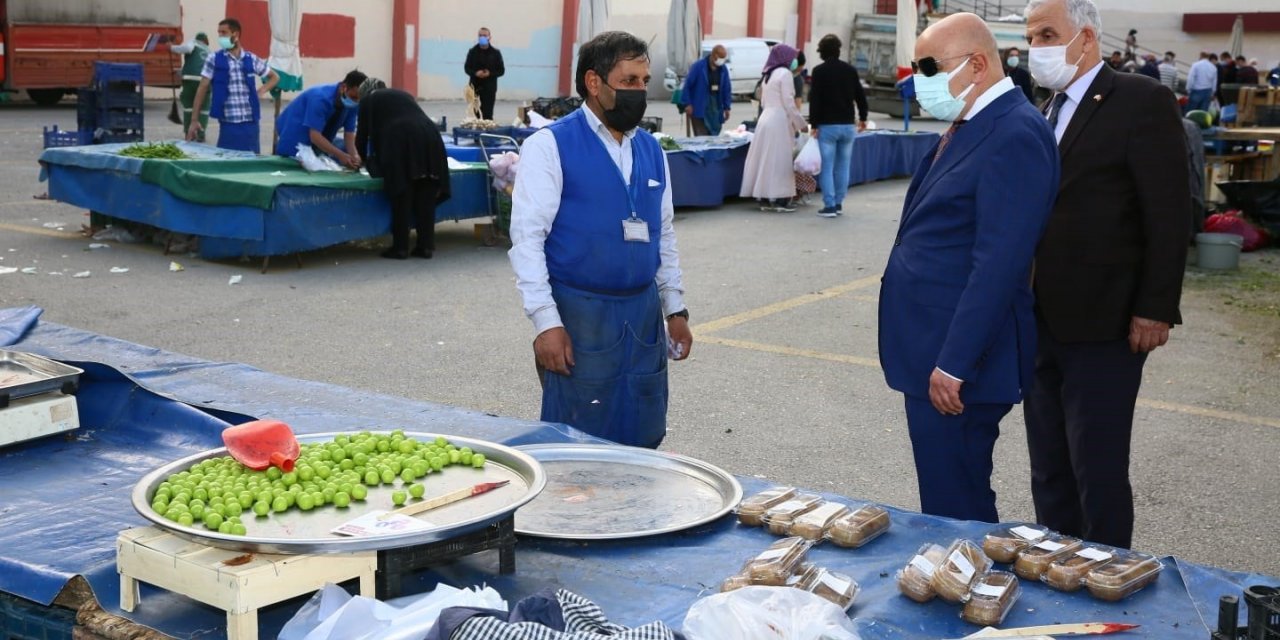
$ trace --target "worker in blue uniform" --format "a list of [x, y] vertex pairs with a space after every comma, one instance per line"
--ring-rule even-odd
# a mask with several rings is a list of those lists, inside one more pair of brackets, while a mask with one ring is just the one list
[[[280, 115], [276, 123], [278, 138], [274, 154], [291, 158], [298, 154], [298, 145], [310, 145], [319, 154], [326, 154], [348, 168], [357, 169], [360, 165], [360, 155], [356, 153], [355, 142], [360, 95], [359, 88], [367, 78], [366, 74], [355, 69], [347, 74], [342, 82], [315, 86], [302, 91]], [[340, 127], [344, 134], [342, 139], [334, 139]]]
[[[205, 97], [211, 90], [210, 115], [219, 121], [218, 148], [260, 153], [259, 123], [260, 119], [260, 98], [270, 92], [279, 82], [279, 75], [267, 66], [266, 61], [241, 47], [241, 25], [235, 18], [226, 18], [218, 24], [219, 50], [206, 58], [201, 74], [201, 80], [193, 101], [196, 111], [187, 131], [187, 140], [196, 140], [203, 131], [199, 115], [200, 105], [205, 104]], [[264, 78], [264, 83], [259, 87], [255, 86], [257, 78]]]
[[579, 49], [575, 87], [585, 102], [581, 108], [531, 136], [524, 145], [513, 197], [510, 256], [526, 313], [535, 325], [534, 351], [543, 386], [542, 420], [562, 423], [621, 444], [656, 448], [665, 436], [668, 399], [667, 359], [687, 359], [692, 345], [674, 231], [669, 171], [664, 153], [652, 135], [637, 128], [647, 105], [646, 86], [650, 78], [647, 42], [626, 32], [604, 32]]

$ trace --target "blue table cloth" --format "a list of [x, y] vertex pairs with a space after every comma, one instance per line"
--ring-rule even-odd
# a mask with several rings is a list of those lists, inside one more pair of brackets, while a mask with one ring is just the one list
[[[220, 429], [253, 416], [283, 419], [300, 432], [403, 428], [470, 436], [511, 444], [590, 441], [588, 437], [565, 426], [510, 419], [273, 375], [241, 364], [208, 362], [38, 320], [38, 308], [0, 309], [0, 344], [74, 363], [86, 369], [79, 400], [82, 426], [74, 438], [53, 437], [3, 449], [0, 461], [0, 591], [47, 605], [71, 576], [85, 575], [103, 607], [119, 615], [119, 583], [114, 564], [114, 540], [118, 530], [146, 523], [129, 507], [128, 494], [141, 475], [168, 461], [218, 446]], [[495, 552], [487, 552], [419, 575], [408, 584], [425, 591], [441, 580], [462, 587], [487, 581], [512, 602], [550, 585], [568, 588], [598, 602], [611, 619], [629, 626], [660, 619], [678, 628], [688, 608], [776, 538], [760, 528], [741, 526], [730, 516], [708, 525], [676, 534], [632, 540], [588, 543], [521, 538], [517, 550], [517, 572], [497, 577]], [[810, 560], [855, 577], [863, 589], [851, 613], [864, 640], [957, 638], [976, 629], [958, 619], [958, 608], [941, 602], [919, 605], [898, 595], [893, 576], [923, 542], [946, 543], [956, 537], [980, 538], [992, 525], [951, 520], [891, 509], [893, 524], [888, 533], [857, 551], [824, 546], [812, 550]], [[1024, 584], [1024, 594], [1005, 624], [1019, 626], [1066, 621], [1121, 621], [1144, 625], [1135, 637], [1202, 640], [1216, 621], [1216, 598], [1254, 584], [1277, 584], [1277, 578], [1224, 571], [1165, 558], [1165, 569], [1156, 583], [1122, 603], [1102, 603], [1081, 592], [1065, 595], [1038, 584]], [[145, 587], [140, 607], [126, 617], [178, 637], [222, 637], [223, 614], [173, 594]], [[304, 597], [263, 609], [260, 617], [262, 637], [271, 637], [304, 601]], [[748, 494], [768, 485], [763, 479], [739, 478]], [[826, 496], [856, 505], [850, 497]]]

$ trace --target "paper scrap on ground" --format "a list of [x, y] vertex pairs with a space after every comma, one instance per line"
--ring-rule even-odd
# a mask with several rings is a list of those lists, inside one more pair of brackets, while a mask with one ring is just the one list
[[62, 276], [63, 274], [62, 272], [58, 272], [54, 271], [56, 272], [48, 272], [48, 275], [53, 276]]
[[242, 280], [242, 275], [232, 275], [229, 279], [228, 285], [234, 285], [239, 284]]
[[75, 273], [72, 277], [75, 278], [89, 278], [91, 275], [91, 271], [83, 271]]
[[64, 228], [67, 224], [60, 222], [47, 222], [42, 225], [42, 227], [52, 229], [60, 229]]
[[21, 272], [25, 274], [37, 274], [37, 267], [27, 267], [21, 269]]
[[12, 267], [0, 267], [0, 275], [4, 275], [17, 272], [20, 269]]
[[110, 273], [117, 274], [127, 273], [130, 270], [127, 268], [117, 267], [113, 267], [110, 269]]
[[110, 245], [102, 243], [92, 243], [88, 245], [88, 249], [97, 249], [110, 248]]
[[171, 261], [169, 267], [169, 271], [174, 272], [184, 271], [185, 270], [183, 266], [177, 262]]
[[430, 529], [434, 527], [432, 523], [413, 517], [400, 514], [392, 514], [385, 519], [378, 519], [387, 511], [375, 510], [337, 527], [331, 531], [336, 534], [357, 537], [362, 537], [397, 534]]

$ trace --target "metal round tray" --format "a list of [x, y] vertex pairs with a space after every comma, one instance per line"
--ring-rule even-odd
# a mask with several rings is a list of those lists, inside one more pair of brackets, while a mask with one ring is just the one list
[[[510, 480], [509, 485], [482, 495], [431, 510], [416, 516], [437, 526], [427, 530], [371, 537], [346, 537], [331, 533], [332, 529], [370, 511], [394, 509], [390, 496], [394, 489], [386, 485], [370, 488], [368, 498], [345, 509], [326, 507], [306, 512], [294, 509], [264, 518], [242, 517], [249, 534], [238, 536], [210, 531], [202, 526], [182, 526], [154, 512], [149, 505], [156, 489], [166, 478], [204, 460], [227, 455], [226, 448], [213, 449], [172, 462], [149, 473], [138, 482], [132, 494], [133, 507], [144, 517], [157, 526], [185, 539], [216, 547], [249, 552], [291, 554], [316, 553], [338, 553], [390, 549], [438, 542], [478, 530], [503, 519], [538, 495], [546, 485], [546, 477], [540, 464], [530, 455], [509, 447], [475, 439], [432, 433], [406, 432], [404, 436], [425, 441], [442, 435], [455, 445], [468, 447], [488, 458], [483, 470], [450, 466], [423, 479], [428, 498], [483, 482]], [[323, 442], [348, 432], [297, 435], [299, 443]]]
[[679, 531], [714, 521], [729, 512], [742, 498], [742, 488], [733, 476], [715, 466], [689, 457], [642, 448], [596, 444], [549, 444], [518, 447], [541, 463], [547, 476], [547, 489], [515, 516], [516, 533], [530, 536], [577, 540], [634, 538]]

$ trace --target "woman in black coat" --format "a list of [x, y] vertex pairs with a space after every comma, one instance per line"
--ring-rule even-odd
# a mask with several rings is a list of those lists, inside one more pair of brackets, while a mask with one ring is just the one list
[[380, 255], [387, 258], [406, 259], [409, 255], [409, 229], [411, 219], [417, 231], [417, 243], [412, 252], [414, 256], [430, 259], [434, 250], [435, 207], [450, 198], [450, 182], [444, 143], [436, 126], [424, 113], [413, 96], [397, 89], [387, 89], [382, 81], [370, 77], [359, 89], [360, 100], [358, 116], [356, 147], [371, 176], [383, 178], [385, 192], [391, 204], [392, 216], [391, 226], [393, 241], [392, 247]]

